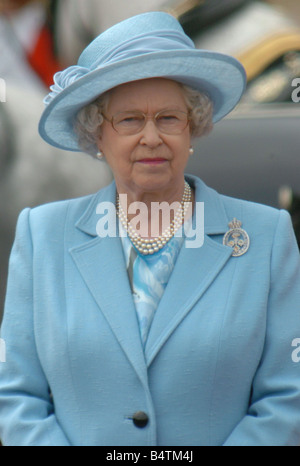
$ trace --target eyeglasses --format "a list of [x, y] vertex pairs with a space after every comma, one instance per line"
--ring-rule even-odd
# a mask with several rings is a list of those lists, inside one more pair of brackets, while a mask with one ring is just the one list
[[137, 134], [143, 130], [148, 119], [154, 121], [157, 128], [161, 133], [172, 135], [181, 134], [188, 125], [190, 118], [189, 113], [182, 111], [169, 109], [171, 110], [164, 110], [159, 112], [154, 115], [147, 115], [138, 111], [129, 111], [117, 113], [110, 119], [103, 115], [106, 120], [112, 124], [112, 126], [117, 133], [121, 135], [132, 135]]

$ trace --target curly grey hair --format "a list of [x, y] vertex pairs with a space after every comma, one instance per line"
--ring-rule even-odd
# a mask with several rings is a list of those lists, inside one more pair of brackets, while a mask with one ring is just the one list
[[[101, 133], [101, 126], [104, 120], [103, 115], [106, 111], [109, 102], [110, 92], [109, 90], [91, 103], [81, 109], [77, 114], [74, 125], [74, 129], [78, 138], [78, 143], [81, 150], [95, 157], [98, 151], [97, 146], [97, 142]], [[209, 134], [213, 127], [213, 103], [209, 96], [186, 85], [180, 84], [182, 88], [186, 104], [191, 115], [190, 129], [192, 137], [198, 137]]]

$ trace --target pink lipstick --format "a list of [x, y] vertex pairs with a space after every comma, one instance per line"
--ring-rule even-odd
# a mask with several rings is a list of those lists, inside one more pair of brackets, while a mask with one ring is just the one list
[[162, 158], [147, 158], [139, 160], [139, 163], [142, 163], [152, 165], [156, 165], [161, 164], [167, 161], [166, 159]]

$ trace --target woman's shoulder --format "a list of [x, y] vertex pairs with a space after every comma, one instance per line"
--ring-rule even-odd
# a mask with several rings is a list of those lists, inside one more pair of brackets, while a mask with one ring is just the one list
[[283, 241], [289, 240], [295, 242], [294, 231], [291, 217], [289, 213], [285, 210], [262, 204], [255, 202], [244, 200], [223, 195], [220, 195], [225, 209], [227, 213], [228, 218], [232, 220], [235, 218], [241, 222], [241, 228], [245, 229], [249, 235], [249, 236], [259, 238], [262, 243], [266, 245], [270, 242], [272, 244], [276, 236], [281, 236]]
[[250, 215], [254, 215], [259, 217], [276, 219], [280, 213], [280, 209], [275, 207], [256, 202], [238, 198], [232, 197], [222, 194], [218, 194], [223, 203], [226, 210], [230, 211], [234, 210], [238, 210], [245, 214]]
[[102, 190], [101, 190], [96, 193], [76, 198], [69, 199], [51, 202], [30, 208], [26, 208], [20, 213], [17, 226], [17, 229], [29, 227], [33, 241], [39, 240], [37, 241], [49, 240], [49, 238], [56, 239], [60, 238], [64, 235], [66, 231], [75, 231], [77, 223], [89, 206], [95, 202]]
[[96, 194], [92, 194], [81, 197], [63, 200], [55, 201], [44, 204], [34, 207], [30, 209], [30, 218], [32, 222], [43, 223], [53, 222], [57, 223], [65, 217], [71, 211], [76, 212], [80, 212], [90, 203], [92, 199]]
[[229, 218], [233, 211], [234, 212], [239, 211], [243, 212], [252, 213], [256, 215], [259, 215], [276, 218], [278, 216], [279, 210], [278, 208], [251, 201], [229, 196], [217, 191], [211, 186], [207, 186], [204, 181], [199, 178], [194, 176], [188, 175], [188, 179], [190, 179], [195, 187], [199, 189], [201, 193], [200, 196], [201, 199], [203, 195], [204, 202], [208, 200], [208, 203], [221, 203], [229, 214]]
[[291, 223], [291, 218], [288, 212], [275, 207], [266, 205], [251, 201], [228, 196], [218, 192], [213, 188], [206, 185], [203, 181], [196, 177], [192, 177], [196, 187], [200, 190], [201, 194], [200, 199], [204, 198], [204, 209], [209, 217], [211, 210], [217, 211], [222, 217], [224, 222], [227, 222], [226, 228], [230, 228], [229, 223], [236, 219], [242, 223], [242, 228], [246, 228], [254, 234], [263, 234], [265, 238], [269, 235], [273, 236], [279, 222], [282, 222], [290, 227]]

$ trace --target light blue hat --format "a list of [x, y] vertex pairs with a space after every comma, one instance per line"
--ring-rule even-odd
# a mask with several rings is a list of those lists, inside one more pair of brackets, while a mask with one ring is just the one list
[[214, 122], [219, 121], [237, 105], [245, 89], [246, 83], [246, 74], [242, 64], [232, 57], [209, 51], [196, 49], [194, 43], [184, 32], [178, 21], [171, 15], [161, 12], [151, 12], [135, 16], [113, 26], [100, 35], [83, 51], [76, 66], [72, 66], [54, 76], [54, 85], [50, 88], [51, 92], [45, 99], [46, 108], [40, 120], [39, 129], [40, 134], [49, 144], [66, 150], [79, 151], [77, 137], [73, 128], [75, 117], [79, 110], [106, 91], [124, 83], [148, 78], [163, 77], [178, 81], [208, 94], [214, 103]]

